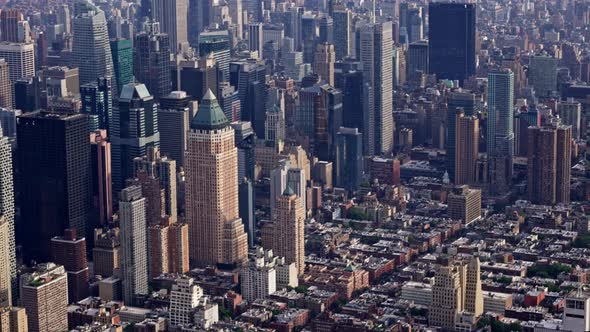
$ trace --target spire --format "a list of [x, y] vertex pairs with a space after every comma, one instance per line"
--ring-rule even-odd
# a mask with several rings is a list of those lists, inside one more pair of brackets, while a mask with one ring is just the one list
[[213, 130], [225, 128], [229, 123], [222, 110], [215, 96], [209, 88], [199, 104], [197, 113], [192, 120], [190, 125], [191, 129], [209, 130]]

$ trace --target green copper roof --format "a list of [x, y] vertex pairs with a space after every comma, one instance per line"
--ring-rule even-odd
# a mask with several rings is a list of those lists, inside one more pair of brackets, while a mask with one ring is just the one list
[[209, 130], [222, 129], [229, 125], [229, 123], [222, 110], [215, 96], [209, 88], [199, 105], [197, 113], [192, 120], [190, 126], [192, 129]]

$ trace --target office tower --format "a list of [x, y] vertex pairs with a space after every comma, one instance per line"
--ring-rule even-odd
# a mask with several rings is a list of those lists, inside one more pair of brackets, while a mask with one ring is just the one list
[[94, 230], [94, 247], [92, 250], [94, 273], [95, 275], [99, 275], [105, 278], [109, 277], [115, 274], [115, 271], [119, 269], [121, 257], [120, 258], [121, 252], [120, 241], [121, 241], [119, 228], [107, 229], [98, 228]]
[[214, 58], [218, 69], [221, 73], [221, 78], [218, 79], [224, 81], [229, 81], [230, 70], [229, 70], [231, 58], [231, 52], [230, 37], [227, 30], [219, 30], [217, 31], [213, 31], [203, 32], [199, 34], [199, 56], [202, 58], [206, 57], [210, 55]]
[[241, 120], [241, 105], [239, 97], [239, 92], [235, 89], [237, 88], [233, 86], [228, 82], [222, 82], [218, 89], [220, 92], [221, 97], [219, 102], [227, 119], [233, 122]]
[[104, 12], [88, 0], [79, 0], [75, 5], [75, 16], [72, 23], [73, 29], [73, 46], [72, 57], [80, 72], [80, 84], [84, 84], [93, 82], [100, 77], [110, 77], [114, 82], [116, 87], [116, 79], [114, 75], [113, 62], [109, 41], [106, 18]]
[[[60, 96], [76, 95], [80, 95], [79, 68], [72, 68], [65, 66], [53, 66], [43, 70], [41, 75], [46, 82], [47, 86], [47, 90], [51, 90], [52, 87], [49, 85], [56, 84], [58, 89], [65, 85], [65, 90]], [[51, 91], [47, 91], [48, 96], [57, 93], [51, 93]]]
[[10, 307], [12, 304], [12, 279], [13, 279], [11, 262], [14, 255], [13, 248], [14, 240], [11, 240], [11, 229], [14, 226], [9, 224], [3, 215], [0, 219], [0, 307]]
[[[270, 172], [270, 181], [271, 185], [270, 194], [271, 215], [274, 216], [277, 199], [281, 196], [284, 191], [289, 187], [301, 198], [300, 202], [305, 210], [306, 204], [306, 189], [307, 175], [304, 169], [292, 167], [291, 162], [286, 160], [285, 161], [281, 161], [279, 166]], [[274, 220], [274, 217], [270, 218]]]
[[303, 62], [303, 52], [289, 52], [285, 54], [284, 53], [282, 62], [285, 67], [285, 74], [289, 77], [297, 81], [301, 81], [303, 77], [307, 74], [306, 66]]
[[335, 8], [332, 16], [334, 24], [334, 47], [336, 59], [342, 59], [350, 55], [352, 42], [351, 29], [352, 19], [352, 15], [350, 11], [343, 6], [338, 6], [338, 8]]
[[456, 147], [456, 140], [457, 136], [456, 129], [457, 116], [462, 113], [466, 116], [470, 116], [475, 114], [475, 95], [469, 91], [460, 89], [450, 93], [447, 105], [447, 133], [445, 141], [446, 145], [445, 147], [447, 154], [446, 170], [454, 181], [456, 170], [456, 159], [457, 155], [455, 151]]
[[23, 112], [21, 110], [8, 108], [0, 108], [0, 127], [2, 128], [2, 132], [3, 136], [10, 138], [16, 138], [16, 120], [18, 116], [22, 115]]
[[0, 214], [0, 218], [6, 223], [7, 231], [8, 258], [5, 262], [9, 266], [10, 276], [9, 281], [11, 285], [13, 299], [16, 299], [17, 291], [17, 283], [15, 235], [15, 213], [13, 167], [12, 151], [11, 144], [8, 137], [3, 135], [3, 129], [0, 127]]
[[477, 189], [472, 189], [465, 185], [455, 186], [452, 191], [448, 196], [448, 216], [452, 219], [461, 220], [466, 226], [477, 220], [481, 217], [481, 191]]
[[429, 17], [428, 21], [429, 27], [429, 69], [431, 74], [435, 74], [438, 79], [458, 80], [462, 84], [465, 79], [475, 74], [475, 67], [476, 56], [475, 52], [476, 30], [476, 3], [429, 3]]
[[133, 41], [130, 39], [126, 39], [118, 38], [110, 41], [110, 45], [113, 62], [113, 68], [116, 84], [117, 82], [117, 91], [122, 91], [123, 86], [133, 81]]
[[333, 44], [334, 42], [334, 22], [332, 18], [326, 15], [323, 15], [319, 20], [319, 37], [318, 39], [319, 43], [326, 43]]
[[20, 281], [20, 301], [25, 309], [28, 320], [28, 328], [30, 332], [55, 331], [68, 331], [68, 317], [67, 313], [68, 299], [68, 288], [67, 275], [64, 267], [53, 263], [43, 263], [35, 266], [33, 271], [22, 275]]
[[[537, 111], [530, 108], [519, 113], [515, 116], [516, 120], [515, 125], [515, 154], [522, 157], [526, 157], [528, 153], [528, 127], [532, 126], [536, 127], [541, 125], [541, 114]], [[516, 134], [516, 130], [518, 131], [518, 135]]]
[[283, 43], [284, 35], [284, 28], [282, 24], [264, 24], [262, 30], [262, 44], [263, 46], [270, 42], [273, 42], [273, 50], [278, 51]]
[[17, 9], [12, 9], [4, 8], [0, 14], [0, 35], [2, 41], [13, 42], [18, 42], [18, 30], [19, 22], [22, 22], [24, 19], [22, 13]]
[[124, 86], [119, 99], [117, 107], [113, 109], [113, 114], [110, 124], [110, 136], [112, 144], [112, 167], [113, 189], [116, 193], [122, 188], [126, 179], [133, 176], [133, 162], [134, 158], [144, 156], [148, 147], [152, 147], [159, 146], [160, 136], [159, 138], [157, 105], [144, 84], [133, 83]]
[[258, 137], [264, 137], [264, 120], [265, 116], [263, 107], [257, 107], [260, 105], [265, 105], [266, 83], [266, 68], [263, 62], [255, 60], [244, 60], [230, 63], [230, 84], [237, 87], [240, 100], [241, 120], [246, 121], [250, 121]]
[[440, 327], [446, 330], [455, 331], [455, 320], [457, 315], [463, 311], [463, 297], [462, 280], [464, 269], [460, 266], [452, 265], [447, 263], [438, 267], [434, 279], [434, 283], [432, 287], [432, 303], [429, 308], [429, 325]]
[[[143, 185], [144, 180], [155, 179], [156, 187], [157, 205], [162, 207], [158, 209], [159, 216], [151, 220], [148, 212], [148, 224], [159, 224], [161, 215], [160, 211], [169, 217], [172, 222], [177, 222], [177, 207], [176, 168], [176, 162], [168, 157], [160, 155], [160, 151], [158, 147], [148, 147], [146, 153], [143, 157], [138, 157], [134, 158], [133, 163], [134, 172], [135, 176], [139, 178], [139, 182]], [[146, 199], [148, 194], [143, 186], [143, 193]], [[165, 197], [161, 197], [161, 190], [163, 191]], [[159, 202], [163, 198], [163, 205]], [[149, 197], [147, 204], [150, 205]], [[150, 211], [150, 206], [146, 208]]]
[[562, 125], [558, 123], [552, 123], [543, 127], [528, 127], [527, 184], [529, 200], [534, 203], [539, 204], [552, 205], [558, 203], [569, 203], [570, 189], [571, 165], [571, 148], [572, 130], [571, 126]]
[[579, 140], [582, 132], [586, 130], [582, 130], [581, 123], [582, 110], [581, 103], [577, 102], [572, 98], [568, 98], [568, 100], [559, 102], [557, 105], [557, 111], [561, 120], [563, 124], [572, 126], [572, 138], [575, 140]]
[[282, 108], [275, 104], [271, 108], [270, 110], [266, 112], [265, 131], [265, 140], [276, 143], [285, 140], [285, 117], [283, 108]]
[[189, 102], [187, 94], [183, 91], [174, 91], [167, 96], [161, 99], [160, 107], [158, 110], [158, 123], [160, 135], [160, 149], [163, 155], [167, 156], [176, 161], [177, 170], [184, 165], [184, 155], [187, 145], [187, 134], [189, 127], [189, 119], [191, 110], [188, 106]]
[[112, 184], [111, 161], [111, 144], [107, 139], [107, 134], [106, 130], [96, 130], [90, 134], [90, 140], [92, 192], [92, 228], [104, 226], [108, 224], [112, 218], [113, 213], [112, 200]]
[[89, 272], [87, 264], [86, 251], [86, 241], [84, 237], [79, 237], [74, 229], [66, 229], [63, 236], [56, 236], [51, 239], [51, 245], [52, 261], [63, 266], [67, 274], [69, 303], [77, 302], [85, 298], [89, 295]]
[[465, 294], [465, 303], [464, 310], [473, 314], [477, 317], [482, 316], [484, 307], [480, 271], [480, 262], [478, 256], [472, 256], [469, 261], [467, 265], [466, 271]]
[[356, 68], [339, 68], [335, 70], [335, 87], [342, 91], [342, 105], [343, 103], [342, 118], [343, 126], [350, 128], [357, 128], [364, 136], [366, 132], [363, 121], [363, 103], [362, 99], [363, 93], [363, 72], [355, 69]]
[[274, 266], [273, 255], [272, 251], [265, 251], [261, 248], [257, 248], [254, 258], [248, 261], [240, 270], [240, 275], [241, 293], [244, 299], [249, 302], [252, 302], [257, 299], [263, 299], [276, 292], [277, 288], [277, 272]]
[[31, 112], [40, 109], [41, 105], [41, 78], [37, 76], [22, 78], [14, 81], [14, 100], [15, 108], [23, 111], [24, 112]]
[[580, 288], [579, 289], [571, 290], [565, 298], [566, 304], [564, 309], [562, 330], [567, 331], [585, 331], [590, 330], [590, 316], [589, 312], [590, 308], [590, 294], [586, 289]]
[[335, 56], [334, 45], [326, 43], [318, 44], [314, 58], [314, 69], [315, 73], [319, 75], [321, 79], [327, 83], [331, 86], [334, 86], [334, 70]]
[[478, 158], [479, 146], [479, 119], [474, 116], [466, 116], [464, 111], [456, 113], [455, 128], [455, 140], [454, 183], [457, 184], [474, 184], [476, 181], [476, 167]]
[[263, 36], [263, 23], [252, 23], [248, 25], [248, 33], [249, 47], [250, 51], [258, 51], [258, 58], [262, 58]]
[[231, 123], [231, 125], [235, 133], [235, 144], [238, 150], [238, 180], [245, 178], [254, 179], [255, 157], [254, 153], [255, 149], [256, 136], [250, 122], [242, 121], [238, 121]]
[[209, 26], [210, 16], [209, 17], [210, 4], [209, 0], [189, 0], [188, 17], [188, 28], [190, 45], [193, 47], [198, 44], [199, 40], [198, 39], [199, 34], [206, 28]]
[[145, 84], [147, 89], [156, 100], [167, 95], [171, 92], [170, 65], [170, 48], [168, 35], [160, 33], [158, 23], [151, 23], [148, 30], [140, 33], [136, 35], [134, 46], [135, 50], [133, 63], [134, 73], [137, 80]]
[[194, 310], [203, 296], [203, 289], [195, 283], [193, 278], [185, 277], [179, 277], [172, 286], [172, 289], [170, 295], [170, 325], [174, 327], [190, 325], [193, 321]]
[[248, 244], [251, 248], [255, 246], [256, 238], [256, 221], [255, 216], [254, 195], [254, 191], [253, 187], [252, 182], [249, 178], [241, 178], [239, 185], [239, 215], [243, 222], [245, 226], [248, 237]]
[[131, 305], [135, 304], [137, 295], [148, 295], [148, 282], [147, 241], [146, 200], [142, 195], [142, 190], [140, 186], [133, 185], [121, 190], [119, 201], [119, 207], [121, 250], [121, 270], [120, 275], [123, 282], [123, 299], [126, 304]]
[[212, 53], [207, 55], [206, 55], [196, 62], [194, 60], [181, 62], [179, 76], [180, 85], [179, 89], [186, 92], [190, 96], [192, 100], [200, 101], [207, 91], [209, 89], [216, 91], [218, 87], [218, 69]]
[[363, 174], [363, 153], [362, 134], [355, 128], [340, 127], [339, 132], [336, 138], [335, 176], [335, 185], [338, 187], [344, 188], [351, 191], [357, 190], [361, 182]]
[[264, 248], [272, 249], [274, 253], [278, 256], [284, 257], [286, 262], [296, 264], [299, 276], [303, 275], [305, 268], [305, 245], [304, 232], [305, 212], [303, 198], [296, 194], [294, 190], [288, 185], [284, 192], [276, 198], [273, 217], [274, 228], [272, 232], [272, 237], [268, 243], [263, 243]]
[[10, 76], [9, 66], [5, 59], [0, 59], [0, 107], [7, 108], [12, 108], [13, 104], [12, 95], [12, 89], [11, 85]]
[[512, 71], [508, 69], [490, 72], [488, 76], [488, 110], [486, 144], [490, 168], [491, 191], [497, 193], [504, 193], [508, 191], [512, 175], [512, 158], [514, 154], [513, 109], [514, 87], [514, 75]]
[[84, 84], [80, 88], [80, 93], [82, 104], [81, 113], [85, 113], [89, 115], [89, 127], [95, 127], [91, 130], [100, 129], [104, 129], [109, 130], [109, 122], [112, 115], [113, 98], [112, 83], [110, 78], [98, 78], [96, 82]]
[[238, 212], [237, 149], [234, 144], [234, 131], [229, 125], [213, 93], [209, 90], [199, 105], [199, 110], [191, 122], [185, 163], [186, 181], [186, 219], [189, 225], [190, 240], [191, 246], [191, 265], [204, 265], [221, 263], [228, 264], [240, 263], [246, 259], [247, 253], [247, 236]]
[[392, 30], [392, 22], [372, 23], [361, 26], [360, 31], [360, 60], [362, 64], [364, 83], [370, 90], [366, 91], [366, 99], [363, 95], [364, 103], [368, 109], [365, 116], [371, 118], [366, 121], [374, 124], [373, 128], [369, 127], [375, 134], [368, 133], [375, 138], [372, 142], [367, 140], [364, 143], [370, 146], [368, 154], [387, 154], [392, 151], [394, 144], [393, 101], [393, 91]]
[[229, 0], [228, 2], [229, 12], [231, 19], [232, 24], [234, 24], [236, 28], [236, 36], [238, 40], [243, 39], [243, 17], [242, 4], [242, 0]]
[[162, 32], [167, 34], [170, 40], [170, 51], [175, 54], [187, 48], [188, 46], [188, 29], [187, 22], [188, 0], [152, 0], [152, 19], [161, 24]]
[[26, 311], [24, 308], [16, 307], [0, 307], [0, 328], [2, 331], [19, 332], [29, 332]]
[[21, 236], [22, 243], [26, 260], [47, 261], [50, 256], [50, 238], [61, 234], [65, 228], [75, 228], [79, 234], [90, 234], [87, 222], [91, 191], [90, 184], [90, 146], [88, 142], [87, 120], [85, 115], [45, 112], [24, 113], [18, 120], [17, 133], [19, 148], [17, 152], [17, 160], [20, 170], [21, 221], [25, 232]]
[[529, 79], [529, 83], [534, 89], [538, 97], [547, 97], [551, 96], [553, 92], [557, 90], [557, 70], [558, 60], [548, 55], [534, 55], [530, 59], [528, 75]]
[[407, 77], [411, 80], [416, 80], [420, 78], [422, 74], [428, 74], [428, 41], [423, 40], [419, 40], [414, 42], [409, 45], [408, 50], [408, 58], [406, 70], [407, 70]]
[[407, 24], [406, 28], [407, 34], [407, 40], [410, 44], [423, 39], [424, 24], [423, 17], [423, 7], [417, 6], [416, 7], [410, 8], [407, 13]]
[[10, 81], [14, 83], [18, 79], [30, 77], [35, 75], [35, 48], [33, 43], [20, 43], [0, 42], [0, 58], [3, 58], [8, 64]]

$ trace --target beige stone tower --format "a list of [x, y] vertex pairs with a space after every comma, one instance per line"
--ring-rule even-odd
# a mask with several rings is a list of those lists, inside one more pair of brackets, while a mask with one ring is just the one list
[[225, 264], [239, 263], [247, 259], [247, 235], [239, 218], [238, 203], [237, 149], [234, 144], [234, 132], [212, 92], [208, 90], [199, 106], [198, 112], [191, 122], [188, 138], [188, 148], [185, 159], [186, 189], [186, 218], [189, 228], [190, 263], [194, 266], [201, 266], [220, 263]]
[[298, 270], [298, 275], [302, 276], [305, 268], [304, 231], [305, 211], [301, 202], [302, 198], [300, 197], [288, 186], [284, 193], [277, 198], [274, 215], [274, 228], [272, 236], [272, 245], [265, 249], [272, 249], [276, 255], [284, 257], [287, 263], [295, 263]]
[[472, 257], [467, 265], [466, 273], [467, 273], [465, 289], [465, 305], [464, 310], [468, 312], [473, 313], [478, 318], [483, 312], [483, 297], [481, 284], [480, 271], [480, 262], [478, 256], [472, 256]]

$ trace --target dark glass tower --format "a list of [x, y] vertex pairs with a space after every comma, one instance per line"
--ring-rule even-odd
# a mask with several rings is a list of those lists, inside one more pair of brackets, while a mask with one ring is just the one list
[[24, 250], [25, 260], [47, 261], [50, 257], [50, 241], [52, 237], [62, 234], [65, 228], [75, 228], [79, 234], [84, 234], [88, 239], [91, 235], [87, 220], [87, 213], [90, 207], [91, 184], [90, 179], [90, 148], [86, 116], [82, 114], [72, 114], [45, 112], [34, 112], [19, 116], [17, 124], [17, 134], [19, 138], [19, 147], [17, 151], [20, 179], [20, 201], [21, 215], [20, 242]]
[[109, 130], [109, 121], [112, 111], [112, 91], [111, 87], [112, 83], [109, 78], [99, 78], [96, 83], [91, 83], [85, 84], [80, 87], [82, 106], [81, 112], [89, 114], [89, 131], [93, 131], [97, 129], [105, 129]]
[[148, 32], [143, 32], [137, 35], [135, 41], [135, 51], [133, 63], [135, 76], [139, 82], [143, 82], [156, 100], [167, 95], [171, 92], [170, 61], [170, 54], [169, 39], [168, 35], [160, 33], [159, 28], [159, 24], [153, 22], [148, 28]]
[[429, 8], [429, 58], [430, 74], [436, 74], [437, 79], [446, 79], [462, 81], [468, 77], [475, 74], [475, 51], [476, 29], [476, 5], [472, 3], [430, 3]]

